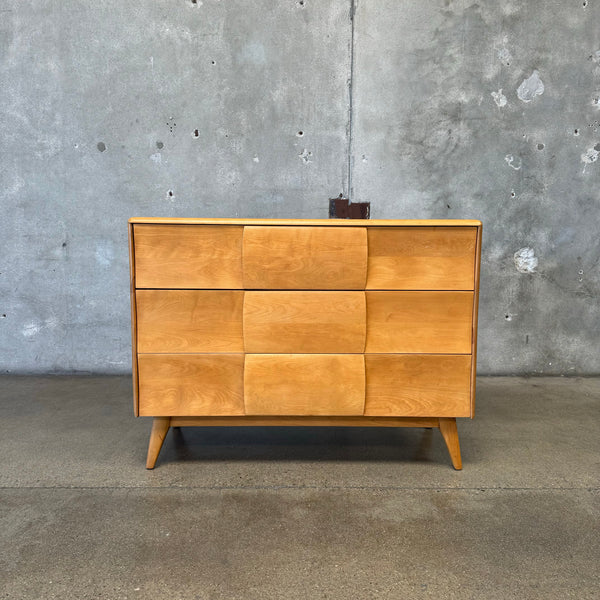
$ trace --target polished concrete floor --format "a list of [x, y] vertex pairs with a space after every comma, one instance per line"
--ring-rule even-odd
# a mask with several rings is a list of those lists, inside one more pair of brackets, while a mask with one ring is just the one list
[[459, 421], [464, 470], [454, 472], [438, 430], [320, 428], [190, 428], [169, 432], [155, 470], [144, 469], [150, 420], [132, 417], [131, 382], [126, 377], [4, 377], [0, 379], [0, 599], [65, 598], [209, 600], [326, 599], [600, 599], [600, 379], [534, 378], [479, 378], [476, 419]]

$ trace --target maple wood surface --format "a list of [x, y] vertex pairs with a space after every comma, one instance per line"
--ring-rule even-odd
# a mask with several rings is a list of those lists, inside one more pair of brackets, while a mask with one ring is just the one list
[[460, 446], [456, 422], [456, 418], [439, 418], [439, 427], [444, 440], [450, 455], [453, 465], [456, 470], [462, 470], [462, 461], [460, 451]]
[[364, 292], [343, 291], [247, 291], [244, 296], [243, 323], [245, 352], [252, 353], [364, 353], [366, 334], [366, 304]]
[[432, 219], [421, 220], [417, 219], [402, 219], [398, 220], [388, 219], [279, 219], [243, 218], [192, 218], [170, 217], [131, 217], [128, 222], [134, 224], [182, 224], [205, 225], [254, 225], [277, 226], [306, 226], [351, 227], [361, 227], [370, 226], [375, 227], [406, 226], [417, 227], [424, 226], [428, 227], [435, 226], [481, 226], [481, 221], [477, 220], [455, 219], [444, 219], [440, 220]]
[[431, 353], [470, 354], [471, 350], [473, 299], [473, 292], [421, 291], [367, 291], [367, 332], [366, 353]]
[[470, 415], [470, 377], [471, 357], [467, 355], [431, 355], [367, 354], [365, 358], [366, 376], [366, 393], [365, 416], [465, 417]]
[[244, 380], [244, 398], [247, 415], [281, 415], [285, 416], [308, 415], [316, 416], [363, 415], [365, 396], [365, 375], [363, 354], [247, 354], [245, 359]]
[[472, 343], [471, 390], [471, 410], [470, 417], [474, 419], [475, 407], [476, 379], [477, 349], [478, 323], [479, 292], [480, 282], [481, 248], [482, 244], [482, 227], [479, 225], [478, 230], [474, 274], [475, 285], [473, 301], [473, 324]]
[[161, 449], [166, 436], [170, 427], [170, 417], [155, 417], [153, 421], [147, 454], [146, 467], [148, 469], [153, 469]]
[[472, 290], [474, 286], [474, 269], [477, 228], [473, 227], [384, 227], [380, 228], [368, 228], [368, 270], [367, 289], [464, 290]]
[[139, 416], [138, 395], [138, 383], [139, 379], [137, 369], [137, 315], [135, 285], [135, 258], [133, 232], [133, 225], [129, 223], [128, 228], [129, 259], [130, 281], [131, 317], [132, 364], [133, 401], [134, 413], [135, 417]]
[[304, 227], [292, 226], [279, 227], [257, 226], [245, 226], [243, 238], [243, 271], [244, 289], [298, 289], [331, 290], [364, 289], [367, 270], [367, 233], [365, 228]]
[[200, 227], [195, 225], [135, 224], [134, 230], [136, 277], [136, 287], [141, 288], [203, 288], [236, 289], [242, 288], [242, 244], [243, 226], [209, 225]]
[[138, 352], [143, 353], [183, 353], [206, 352], [243, 352], [244, 348], [242, 313], [245, 292], [234, 290], [161, 290], [139, 289], [136, 294], [138, 329]]
[[418, 427], [435, 428], [439, 427], [439, 419], [435, 417], [418, 418], [414, 417], [388, 417], [342, 416], [247, 416], [241, 417], [171, 417], [171, 426], [295, 426], [328, 426], [351, 427]]
[[138, 354], [139, 372], [139, 411], [141, 416], [173, 416], [216, 415], [244, 415], [243, 388], [244, 354]]

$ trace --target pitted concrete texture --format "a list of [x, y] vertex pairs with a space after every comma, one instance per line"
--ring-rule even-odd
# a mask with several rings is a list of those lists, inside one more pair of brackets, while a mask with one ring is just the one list
[[597, 599], [599, 590], [600, 536], [600, 436], [596, 435], [600, 402], [600, 378], [479, 378], [476, 420], [459, 422], [464, 471], [454, 472], [438, 431], [335, 428], [183, 428], [168, 435], [155, 471], [146, 471], [144, 461], [150, 422], [132, 417], [130, 377], [1, 377], [0, 381], [0, 599], [83, 598], [175, 598], [183, 600], [321, 598], [550, 599]]
[[354, 202], [371, 202], [371, 218], [478, 218], [484, 222], [478, 371], [485, 374], [600, 374], [597, 333], [600, 329], [600, 258], [597, 229], [600, 140], [600, 2], [593, 0], [426, 0], [251, 0], [58, 1], [4, 0], [0, 4], [0, 243], [0, 373], [127, 373], [131, 369], [127, 221], [130, 216], [327, 218], [329, 199], [343, 194]]

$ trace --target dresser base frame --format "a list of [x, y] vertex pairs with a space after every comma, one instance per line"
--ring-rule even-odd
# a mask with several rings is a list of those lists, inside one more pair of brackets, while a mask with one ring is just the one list
[[153, 469], [168, 431], [170, 427], [195, 426], [320, 426], [395, 427], [439, 428], [447, 447], [453, 466], [457, 470], [462, 470], [462, 465], [457, 428], [455, 418], [420, 417], [411, 418], [407, 417], [284, 417], [257, 416], [242, 416], [238, 417], [154, 417], [148, 450], [146, 465], [146, 469]]

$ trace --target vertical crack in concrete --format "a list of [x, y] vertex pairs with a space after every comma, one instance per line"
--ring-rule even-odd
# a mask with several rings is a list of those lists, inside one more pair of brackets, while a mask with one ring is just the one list
[[350, 0], [350, 15], [351, 29], [350, 52], [350, 70], [348, 86], [349, 109], [348, 110], [348, 141], [347, 164], [347, 184], [348, 188], [347, 197], [351, 202], [353, 198], [352, 181], [352, 170], [353, 162], [352, 158], [353, 148], [353, 100], [354, 66], [354, 27], [356, 4], [356, 0]]

